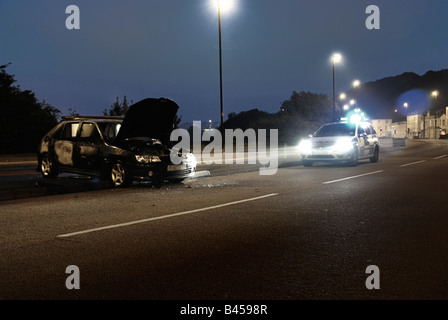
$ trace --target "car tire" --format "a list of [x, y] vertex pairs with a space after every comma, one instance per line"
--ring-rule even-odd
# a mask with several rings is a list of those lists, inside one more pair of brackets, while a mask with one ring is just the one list
[[121, 162], [116, 162], [111, 166], [110, 173], [110, 179], [114, 187], [124, 187], [129, 186], [132, 182], [125, 165]]
[[313, 163], [312, 161], [306, 160], [302, 160], [302, 163], [304, 167], [312, 167]]
[[379, 158], [379, 148], [377, 147], [375, 147], [373, 156], [372, 157], [371, 159], [370, 157], [370, 162], [373, 163], [374, 163], [378, 162]]
[[54, 178], [58, 176], [58, 172], [55, 164], [51, 156], [45, 153], [42, 157], [41, 161], [40, 166], [41, 173], [44, 178]]
[[349, 165], [354, 167], [357, 166], [358, 162], [358, 152], [359, 151], [355, 150], [354, 149], [353, 154], [351, 158], [348, 162]]

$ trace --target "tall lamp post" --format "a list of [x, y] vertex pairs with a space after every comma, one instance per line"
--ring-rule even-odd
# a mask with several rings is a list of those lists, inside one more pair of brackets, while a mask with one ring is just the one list
[[213, 1], [217, 6], [218, 12], [218, 16], [219, 38], [219, 61], [220, 83], [220, 121], [221, 123], [220, 125], [222, 128], [224, 115], [223, 106], [223, 94], [222, 71], [222, 57], [221, 34], [221, 13], [223, 12], [227, 12], [232, 10], [234, 6], [234, 0], [213, 0]]
[[340, 54], [337, 53], [332, 56], [333, 75], [333, 121], [336, 121], [336, 109], [335, 92], [335, 64], [341, 61], [342, 57]]
[[439, 92], [437, 90], [432, 92], [432, 96], [434, 97], [434, 102], [433, 106], [434, 110], [434, 139], [437, 139], [437, 118], [436, 106], [436, 101], [437, 97], [439, 94]]
[[219, 34], [219, 61], [220, 81], [220, 126], [222, 129], [223, 123], [223, 119], [224, 115], [223, 108], [223, 96], [222, 75], [222, 59], [221, 38], [221, 4], [220, 0], [216, 0], [218, 1], [218, 14]]
[[[410, 128], [408, 126], [408, 114], [406, 110], [406, 132], [408, 137], [409, 136], [410, 130]], [[403, 105], [405, 109], [409, 108], [408, 107], [408, 103], [406, 101]]]
[[[353, 88], [356, 89], [361, 85], [361, 84], [360, 80], [354, 80], [352, 86], [353, 84]], [[351, 103], [356, 110], [356, 100], [352, 99], [354, 100], [350, 101], [350, 105]]]

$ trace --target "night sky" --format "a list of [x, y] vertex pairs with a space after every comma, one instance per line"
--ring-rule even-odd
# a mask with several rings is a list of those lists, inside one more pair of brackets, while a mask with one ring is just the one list
[[[99, 115], [113, 103], [117, 96], [135, 102], [148, 97], [166, 97], [178, 102], [183, 121], [204, 120], [220, 121], [218, 13], [211, 0], [84, 0], [0, 0], [0, 65], [12, 63], [5, 71], [14, 75], [21, 89], [35, 92], [38, 100], [44, 99], [67, 115], [72, 109], [80, 114]], [[336, 93], [348, 91], [354, 79], [367, 82], [407, 72], [424, 73], [448, 68], [448, 0], [276, 0], [236, 0], [232, 11], [222, 13], [222, 37], [224, 120], [230, 112], [238, 112], [255, 108], [269, 112], [279, 112], [281, 103], [289, 98], [294, 90], [328, 94], [332, 98], [332, 54], [338, 51], [344, 58], [336, 67]], [[371, 4], [380, 8], [380, 30], [367, 30], [365, 23], [367, 18], [366, 9]], [[64, 12], [70, 4], [80, 8], [80, 30], [67, 30], [65, 23], [69, 15]]]

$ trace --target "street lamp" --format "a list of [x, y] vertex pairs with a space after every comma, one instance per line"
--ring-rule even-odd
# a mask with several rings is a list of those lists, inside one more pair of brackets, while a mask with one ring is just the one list
[[436, 90], [432, 92], [432, 96], [434, 97], [433, 110], [434, 108], [434, 139], [437, 139], [437, 123], [436, 100], [439, 94], [440, 93]]
[[434, 99], [433, 106], [434, 112], [435, 110], [436, 104], [436, 100], [439, 94], [439, 91], [436, 90], [432, 92], [432, 95]]
[[221, 11], [229, 11], [233, 6], [233, 0], [214, 0], [217, 5], [218, 12], [218, 16], [219, 38], [219, 61], [220, 83], [220, 124], [222, 128], [224, 115], [223, 106], [223, 95], [222, 74], [222, 56], [221, 35]]
[[226, 13], [230, 11], [234, 8], [235, 4], [235, 1], [233, 0], [211, 0], [214, 2], [212, 2], [214, 9], [215, 10], [219, 9], [222, 11], [220, 12]]
[[333, 54], [332, 58], [333, 74], [333, 121], [336, 121], [336, 114], [335, 89], [335, 64], [341, 61], [342, 57], [339, 53], [335, 53], [337, 54]]
[[[410, 130], [410, 128], [408, 126], [408, 115], [406, 111], [406, 124], [407, 136], [409, 136]], [[408, 108], [408, 104], [406, 101], [403, 105], [405, 109], [406, 107], [406, 109]]]
[[436, 90], [432, 92], [433, 97], [436, 98], [437, 98], [437, 97], [439, 94], [440, 93]]
[[223, 118], [224, 114], [223, 111], [223, 96], [222, 75], [222, 59], [221, 38], [221, 5], [220, 0], [218, 0], [218, 14], [219, 34], [219, 61], [220, 81], [220, 125], [222, 129], [223, 123]]
[[360, 86], [361, 82], [359, 80], [355, 80], [353, 83], [353, 87], [356, 88]]

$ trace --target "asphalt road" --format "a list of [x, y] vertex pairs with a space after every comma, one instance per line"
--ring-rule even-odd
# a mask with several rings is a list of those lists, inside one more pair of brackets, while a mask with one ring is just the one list
[[[448, 299], [448, 274], [448, 212], [446, 202], [448, 171], [448, 144], [415, 143], [405, 149], [399, 149], [382, 154], [379, 163], [362, 162], [357, 167], [329, 164], [321, 164], [305, 169], [293, 155], [285, 155], [276, 174], [262, 177], [256, 167], [229, 165], [209, 166], [210, 176], [156, 188], [143, 184], [124, 189], [97, 188], [86, 192], [77, 192], [0, 202], [0, 299], [128, 299], [161, 300], [309, 300]], [[67, 290], [66, 281], [71, 275], [65, 269], [73, 264], [79, 268], [79, 289]], [[379, 289], [368, 289], [366, 268], [373, 265], [378, 267]]]

